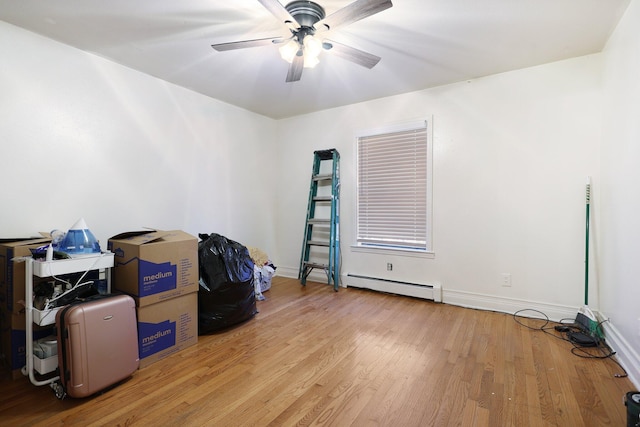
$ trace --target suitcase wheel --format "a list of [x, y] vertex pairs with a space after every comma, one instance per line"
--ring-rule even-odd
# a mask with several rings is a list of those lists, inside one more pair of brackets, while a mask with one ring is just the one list
[[50, 384], [50, 385], [54, 392], [56, 397], [61, 400], [62, 400], [66, 397], [66, 393], [64, 389], [64, 388], [60, 382], [54, 382]]

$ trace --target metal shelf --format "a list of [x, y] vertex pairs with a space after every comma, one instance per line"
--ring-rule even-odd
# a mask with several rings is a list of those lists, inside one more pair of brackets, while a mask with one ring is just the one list
[[50, 325], [55, 323], [57, 312], [63, 307], [55, 307], [55, 308], [43, 310], [39, 310], [35, 308], [32, 308], [33, 317], [32, 322], [40, 326], [45, 326]]
[[40, 381], [36, 379], [34, 371], [40, 371], [50, 372], [54, 371], [57, 365], [57, 356], [39, 360], [33, 353], [33, 324], [48, 325], [55, 323], [55, 314], [60, 307], [49, 310], [40, 311], [33, 307], [33, 277], [49, 277], [75, 273], [81, 273], [94, 270], [106, 270], [107, 289], [110, 293], [111, 285], [111, 269], [114, 265], [114, 254], [110, 252], [104, 252], [99, 254], [52, 261], [36, 260], [30, 257], [25, 260], [25, 302], [26, 326], [26, 365], [23, 369], [23, 374], [29, 377], [31, 383], [37, 386], [48, 385], [58, 394], [56, 387], [59, 376]]
[[111, 268], [114, 264], [114, 254], [111, 252], [104, 252], [99, 254], [66, 259], [48, 261], [40, 260], [33, 260], [33, 275], [40, 277], [48, 277], [93, 270]]

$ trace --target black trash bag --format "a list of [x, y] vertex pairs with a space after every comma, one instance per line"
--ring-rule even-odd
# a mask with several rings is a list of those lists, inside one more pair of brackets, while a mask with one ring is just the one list
[[205, 234], [198, 234], [201, 240], [198, 245], [199, 269], [200, 276], [198, 298], [198, 331], [199, 335], [205, 334], [225, 328], [252, 318], [257, 312], [255, 297], [254, 276], [254, 264], [246, 247], [236, 242], [214, 233], [209, 235]]

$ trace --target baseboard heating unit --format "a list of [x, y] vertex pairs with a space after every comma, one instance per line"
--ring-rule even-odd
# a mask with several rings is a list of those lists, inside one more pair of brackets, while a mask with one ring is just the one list
[[435, 302], [442, 302], [442, 290], [440, 284], [421, 284], [385, 279], [359, 275], [349, 273], [343, 276], [343, 283], [348, 287], [354, 287], [384, 292], [413, 297], [431, 300]]

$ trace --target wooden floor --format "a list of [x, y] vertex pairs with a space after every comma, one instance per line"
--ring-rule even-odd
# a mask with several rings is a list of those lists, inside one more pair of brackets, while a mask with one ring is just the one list
[[198, 344], [136, 372], [132, 378], [105, 393], [90, 398], [57, 400], [49, 386], [35, 387], [25, 378], [0, 380], [0, 426], [269, 426], [314, 425], [345, 426], [626, 426], [626, 411], [621, 398], [634, 387], [626, 378], [613, 378], [621, 369], [610, 359], [584, 359], [571, 354], [571, 345], [546, 333], [521, 326], [511, 315], [461, 308], [427, 301], [354, 289], [341, 289], [337, 292], [327, 285], [310, 282], [303, 288], [296, 280], [275, 277], [266, 301], [258, 302], [259, 313], [252, 319], [228, 330], [199, 338]]

